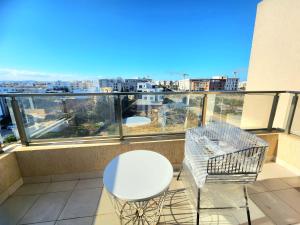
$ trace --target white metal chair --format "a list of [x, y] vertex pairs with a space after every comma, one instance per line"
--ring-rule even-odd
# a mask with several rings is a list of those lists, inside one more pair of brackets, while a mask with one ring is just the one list
[[[205, 183], [237, 183], [244, 184], [244, 191], [245, 205], [239, 207], [247, 210], [247, 219], [249, 224], [251, 224], [250, 212], [248, 205], [248, 197], [246, 184], [256, 181], [258, 174], [261, 170], [265, 156], [266, 150], [268, 146], [266, 142], [255, 135], [228, 124], [219, 122], [212, 122], [204, 127], [190, 129], [186, 132], [185, 151], [185, 155], [181, 170], [178, 175], [177, 180], [180, 178], [182, 170], [184, 175], [184, 180], [190, 184], [193, 183], [193, 185], [189, 185], [193, 190], [189, 192], [192, 199], [196, 199], [195, 204], [197, 212], [197, 224], [199, 224], [199, 210], [208, 208], [200, 208], [200, 199], [201, 189]], [[223, 207], [227, 209], [233, 207]]]

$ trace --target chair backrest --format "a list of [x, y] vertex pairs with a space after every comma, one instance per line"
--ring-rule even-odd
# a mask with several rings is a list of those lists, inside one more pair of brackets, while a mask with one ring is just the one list
[[228, 124], [220, 122], [213, 122], [204, 127], [193, 128], [187, 131], [186, 136], [185, 152], [186, 158], [189, 158], [194, 170], [201, 170], [203, 167], [203, 158], [207, 165], [205, 165], [208, 176], [213, 176], [217, 177], [222, 180], [222, 176], [226, 175], [233, 176], [229, 179], [246, 179], [245, 177], [251, 177], [251, 180], [256, 179], [257, 175], [261, 170], [268, 145], [265, 141], [255, 135]]
[[266, 151], [267, 147], [266, 146], [254, 147], [256, 146], [246, 149], [235, 152], [210, 158], [207, 163], [207, 172], [209, 175], [236, 174], [258, 174], [261, 170], [265, 156]]

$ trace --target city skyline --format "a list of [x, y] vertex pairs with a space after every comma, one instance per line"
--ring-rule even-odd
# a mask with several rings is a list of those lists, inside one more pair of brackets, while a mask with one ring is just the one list
[[0, 14], [3, 19], [0, 22], [0, 80], [59, 80], [76, 80], [123, 77], [132, 78], [147, 76], [157, 80], [181, 80], [184, 73], [188, 74], [193, 78], [204, 78], [216, 75], [225, 75], [232, 76], [234, 71], [238, 72], [239, 80], [246, 80], [256, 10], [256, 6], [259, 0], [253, 0], [240, 2], [233, 0], [225, 1], [192, 1], [182, 2], [166, 1], [162, 2], [156, 1], [137, 1], [91, 2], [87, 5], [82, 1], [71, 2], [43, 1], [32, 0], [24, 2], [14, 1], [7, 1], [0, 3]]

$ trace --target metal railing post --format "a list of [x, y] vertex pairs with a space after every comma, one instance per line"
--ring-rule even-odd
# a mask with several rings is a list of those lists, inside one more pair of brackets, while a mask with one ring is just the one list
[[293, 97], [290, 108], [287, 122], [286, 126], [285, 133], [289, 134], [291, 133], [291, 129], [293, 122], [294, 117], [297, 106], [298, 100], [298, 94], [295, 94]]
[[271, 110], [269, 118], [267, 130], [270, 131], [272, 131], [274, 119], [275, 117], [278, 104], [279, 99], [279, 95], [277, 92], [275, 96], [274, 96]]
[[123, 133], [122, 118], [122, 108], [121, 99], [120, 95], [117, 95], [117, 97], [116, 110], [115, 108], [117, 115], [117, 119], [119, 127], [119, 134], [120, 140], [123, 140], [124, 138]]
[[66, 99], [62, 99], [62, 110], [65, 115], [66, 113], [67, 115], [68, 111], [66, 104]]
[[29, 145], [29, 141], [25, 130], [24, 124], [21, 113], [20, 108], [18, 102], [15, 97], [12, 97], [11, 103], [13, 112], [15, 119], [16, 124], [20, 138], [22, 145], [28, 146]]
[[185, 119], [184, 126], [184, 130], [186, 130], [188, 126], [188, 118], [190, 106], [189, 101], [190, 103], [190, 94], [188, 94], [187, 97], [186, 101], [187, 109]]
[[202, 116], [201, 125], [204, 126], [205, 126], [206, 120], [207, 104], [207, 94], [204, 94], [204, 96], [202, 102]]

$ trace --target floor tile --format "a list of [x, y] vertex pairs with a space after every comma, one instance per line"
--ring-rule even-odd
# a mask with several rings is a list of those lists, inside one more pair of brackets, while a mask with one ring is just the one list
[[282, 182], [283, 181], [289, 185], [293, 187], [300, 187], [300, 177], [291, 177], [287, 178], [282, 178]]
[[51, 176], [36, 176], [32, 177], [23, 177], [23, 180], [25, 184], [34, 183], [47, 183], [51, 182]]
[[161, 215], [159, 224], [161, 225], [166, 224], [183, 224], [181, 225], [190, 224], [195, 224], [196, 218], [196, 214], [187, 197], [185, 191], [181, 189], [182, 190], [175, 190], [169, 191], [169, 192], [166, 197], [164, 206]]
[[14, 184], [10, 186], [7, 190], [9, 194], [9, 196], [15, 193], [17, 189], [18, 190], [23, 184], [23, 179], [21, 178], [17, 180]]
[[[258, 207], [250, 198], [248, 201], [251, 219], [252, 223], [255, 224], [274, 224]], [[246, 209], [241, 209], [237, 210], [232, 210], [232, 213], [234, 216], [239, 222], [239, 224], [248, 224]]]
[[94, 220], [93, 225], [121, 225], [120, 221], [118, 217], [115, 213], [111, 213], [111, 214], [98, 215], [94, 217]]
[[[271, 219], [265, 216], [265, 217], [254, 219], [251, 220], [251, 224], [254, 225], [276, 225], [275, 223], [271, 221]], [[248, 225], [248, 223], [243, 223], [240, 225]]]
[[57, 221], [55, 225], [92, 225], [93, 223], [94, 218], [92, 217], [82, 217], [84, 218], [79, 218], [64, 220]]
[[292, 224], [299, 223], [300, 221], [300, 214], [299, 214], [285, 203], [278, 197], [273, 193], [271, 192], [263, 192], [265, 193], [260, 193], [251, 195], [250, 197], [253, 201], [264, 213], [267, 216], [274, 222], [277, 224]]
[[88, 179], [101, 178], [102, 176], [102, 171], [93, 171], [91, 172], [84, 172], [79, 174], [81, 180], [82, 179]]
[[83, 189], [94, 188], [98, 188], [103, 187], [103, 185], [102, 178], [98, 178], [94, 179], [87, 179], [79, 180], [79, 181], [75, 188], [76, 190]]
[[177, 177], [173, 177], [172, 181], [169, 187], [169, 190], [174, 190], [183, 188], [183, 184], [181, 180], [177, 181]]
[[262, 184], [262, 181], [257, 181], [252, 184], [248, 184], [247, 187], [248, 192], [249, 196], [251, 194], [265, 192], [269, 190]]
[[14, 225], [21, 219], [34, 203], [37, 199], [39, 195], [28, 195], [24, 196], [14, 196], [7, 199], [0, 207], [0, 225]]
[[237, 207], [241, 206], [245, 204], [243, 185], [235, 184], [208, 184], [203, 187], [201, 191], [200, 198], [201, 196], [201, 207]]
[[300, 214], [300, 192], [299, 192], [293, 188], [284, 190], [276, 191], [272, 192], [277, 196], [283, 201], [295, 210]]
[[47, 188], [45, 192], [56, 192], [65, 191], [69, 191], [73, 190], [78, 181], [76, 180], [74, 181], [66, 181], [56, 182], [50, 183], [50, 184]]
[[214, 224], [219, 225], [217, 224], [228, 225], [239, 225], [239, 222], [237, 218], [232, 214], [232, 210], [224, 210], [220, 211], [220, 210], [218, 211], [207, 211], [203, 212], [203, 210], [200, 214], [200, 224], [203, 225], [209, 225]]
[[61, 215], [60, 214], [60, 219], [66, 219], [79, 217], [83, 217], [94, 216], [98, 207], [98, 205], [101, 194], [102, 189], [98, 188], [94, 189], [89, 189], [77, 190], [73, 192], [64, 209]]
[[273, 191], [278, 190], [287, 189], [291, 187], [280, 179], [268, 179], [266, 180], [262, 180], [261, 182], [269, 191]]
[[111, 198], [109, 197], [109, 193], [107, 192], [105, 188], [103, 188], [100, 199], [97, 209], [96, 214], [108, 214], [116, 212], [113, 206]]
[[36, 183], [32, 184], [25, 184], [20, 187], [14, 194], [15, 195], [27, 195], [36, 194], [40, 194], [44, 193], [46, 189], [49, 185], [51, 183]]
[[53, 222], [48, 222], [36, 223], [30, 225], [55, 225], [55, 221], [51, 221]]
[[69, 196], [70, 196], [70, 192], [55, 192], [57, 193], [52, 193], [42, 194], [32, 207], [26, 214], [21, 221], [20, 224], [34, 223], [41, 222], [52, 221], [57, 219], [59, 215], [66, 203]]
[[53, 175], [51, 176], [51, 180], [54, 182], [61, 181], [76, 180], [80, 179], [79, 178], [79, 173], [73, 173], [71, 174], [61, 174]]
[[279, 178], [292, 177], [296, 175], [289, 170], [273, 162], [271, 163], [266, 163], [263, 165], [262, 172], [259, 174], [258, 179], [259, 180], [270, 179]]
[[9, 193], [8, 190], [5, 191], [0, 194], [0, 206], [4, 201], [5, 203], [5, 200], [9, 197]]

